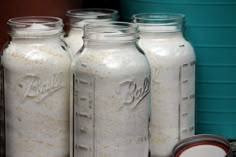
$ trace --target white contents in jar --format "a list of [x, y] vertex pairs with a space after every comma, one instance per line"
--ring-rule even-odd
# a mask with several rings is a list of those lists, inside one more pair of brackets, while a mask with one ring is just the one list
[[81, 47], [82, 49], [83, 43], [83, 38], [82, 40], [83, 35], [83, 31], [82, 28], [71, 28], [71, 29], [67, 37], [64, 38], [64, 39], [70, 50], [70, 54], [72, 58], [74, 57], [76, 53], [80, 50]]
[[190, 136], [194, 134], [195, 126], [195, 60], [195, 55], [192, 47], [182, 36], [181, 32], [173, 33], [141, 33], [139, 45], [146, 55], [150, 63], [152, 72], [151, 96], [152, 98], [150, 131], [151, 133], [150, 143], [151, 155], [154, 157], [164, 157], [171, 156], [171, 152], [174, 146], [179, 140]]
[[[148, 127], [149, 111], [148, 111], [150, 100], [150, 87], [150, 72], [147, 60], [141, 53], [139, 53], [134, 45], [130, 46], [130, 44], [114, 45], [111, 41], [111, 46], [97, 46], [83, 49], [82, 53], [76, 56], [72, 64], [75, 82], [74, 87], [74, 103], [75, 111], [74, 116], [75, 118], [74, 123], [75, 135], [74, 135], [76, 147], [75, 153], [78, 153], [82, 157], [92, 156], [93, 154], [104, 157], [125, 157], [129, 156], [140, 157], [147, 157], [148, 153]], [[97, 39], [104, 39], [103, 36]]]
[[[57, 34], [62, 30], [43, 31], [47, 26], [40, 24], [32, 24], [32, 26], [21, 30], [15, 30], [12, 35], [13, 37], [10, 43], [3, 53], [2, 62], [4, 69], [5, 100], [6, 108], [6, 157], [69, 157], [69, 87], [70, 65], [70, 58], [61, 45], [59, 37]], [[14, 38], [14, 36], [19, 36], [24, 38]]]

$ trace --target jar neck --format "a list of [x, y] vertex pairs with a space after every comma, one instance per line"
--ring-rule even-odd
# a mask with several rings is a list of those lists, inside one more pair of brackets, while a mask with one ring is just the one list
[[63, 26], [62, 19], [54, 17], [40, 16], [30, 16], [28, 17], [22, 17], [10, 19], [8, 22], [9, 28], [9, 34], [12, 39], [12, 40], [16, 41], [23, 40], [39, 41], [40, 40], [54, 40], [59, 39], [60, 35], [61, 35], [63, 30]]
[[141, 14], [137, 14], [133, 16], [133, 22], [138, 24], [138, 28], [139, 32], [142, 32], [140, 34], [149, 36], [153, 34], [156, 37], [183, 37], [182, 33], [184, 20], [184, 15], [179, 14], [163, 13], [145, 13]]
[[71, 17], [69, 21], [70, 21], [69, 24], [71, 29], [76, 29], [83, 30], [83, 27], [87, 24], [101, 22], [110, 22], [113, 20], [111, 19], [81, 19], [77, 18], [79, 19], [74, 19], [74, 17]]
[[36, 30], [24, 29], [14, 29], [9, 31], [9, 34], [12, 39], [27, 39], [25, 40], [30, 39], [45, 39], [59, 37], [62, 33], [62, 28], [58, 29], [54, 29], [49, 31], [40, 30], [34, 31]]
[[83, 38], [85, 45], [102, 45], [107, 47], [112, 46], [135, 44], [138, 39], [139, 39], [137, 29], [137, 25], [131, 23], [121, 22], [112, 22], [110, 23], [100, 23], [96, 24], [96, 23], [86, 25], [84, 28], [84, 34]]
[[179, 31], [180, 32], [140, 32], [139, 35], [141, 39], [145, 38], [146, 39], [150, 39], [148, 38], [153, 39], [170, 39], [179, 38], [183, 38], [183, 33]]
[[62, 33], [58, 34], [57, 34], [45, 36], [36, 36], [38, 37], [34, 36], [33, 37], [29, 36], [17, 36], [11, 35], [10, 38], [11, 36], [11, 41], [15, 43], [21, 43], [25, 44], [30, 43], [49, 43], [60, 42], [61, 40], [60, 35], [61, 37]]
[[84, 40], [84, 46], [88, 48], [92, 48], [90, 47], [95, 48], [95, 47], [98, 48], [112, 48], [119, 47], [120, 49], [134, 46], [136, 45], [137, 40], [132, 40], [124, 42], [122, 41], [100, 41], [96, 40], [98, 41], [94, 40]]
[[88, 8], [86, 9], [74, 9], [67, 11], [66, 15], [68, 18], [70, 27], [73, 28], [78, 28], [82, 29], [85, 24], [100, 22], [106, 22], [115, 21], [119, 19], [118, 11], [111, 9], [93, 8]]
[[86, 45], [100, 45], [107, 46], [124, 45], [128, 45], [135, 44], [136, 42], [139, 38], [137, 33], [132, 33], [130, 34], [118, 32], [111, 32], [107, 31], [110, 33], [102, 32], [92, 32], [90, 33], [86, 31], [84, 33], [83, 40]]

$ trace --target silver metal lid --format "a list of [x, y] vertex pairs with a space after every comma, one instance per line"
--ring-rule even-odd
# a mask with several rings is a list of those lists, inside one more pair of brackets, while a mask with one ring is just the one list
[[232, 157], [233, 155], [232, 151], [231, 146], [228, 140], [220, 136], [209, 134], [198, 134], [200, 135], [195, 135], [191, 137], [185, 139], [176, 144], [172, 152], [172, 157], [180, 157], [182, 153], [192, 148], [197, 146], [210, 145], [217, 147], [224, 151], [225, 151], [226, 155], [223, 157]]

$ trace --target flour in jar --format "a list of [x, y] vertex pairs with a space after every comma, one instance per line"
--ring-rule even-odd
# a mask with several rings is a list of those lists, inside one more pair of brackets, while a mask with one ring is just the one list
[[[74, 76], [74, 153], [82, 157], [93, 156], [95, 153], [97, 156], [118, 157], [126, 157], [130, 156], [141, 157], [148, 157], [148, 126], [150, 98], [150, 81], [151, 81], [149, 64], [145, 56], [139, 52], [135, 44], [137, 37], [136, 26], [126, 23], [105, 24], [103, 25], [96, 24], [86, 25], [85, 33], [86, 41], [81, 54], [76, 55], [72, 63], [72, 69]], [[127, 33], [128, 31], [133, 33]]]
[[[61, 19], [50, 17], [40, 17], [40, 21], [45, 20], [47, 21], [51, 19], [55, 26], [47, 26], [47, 24], [40, 23], [26, 23], [27, 27], [21, 28], [18, 27], [17, 23], [21, 22], [25, 25], [24, 18], [17, 19], [19, 18], [12, 19], [9, 23], [10, 27], [15, 26], [10, 33], [12, 39], [7, 47], [3, 50], [2, 63], [4, 70], [5, 102], [6, 110], [6, 156], [11, 157], [15, 156], [20, 157], [32, 156], [37, 157], [43, 157], [47, 156], [52, 157], [69, 157], [69, 103], [70, 57], [64, 49], [59, 36], [62, 30]], [[33, 20], [37, 21], [37, 17], [29, 17]]]
[[195, 55], [192, 46], [184, 38], [181, 31], [182, 29], [183, 16], [176, 14], [163, 14], [153, 13], [142, 14], [134, 15], [134, 21], [139, 25], [140, 39], [138, 42], [139, 47], [144, 51], [150, 63], [152, 75], [151, 94], [152, 99], [151, 106], [151, 114], [150, 131], [151, 135], [150, 140], [150, 144], [151, 156], [156, 157], [166, 157], [171, 156], [171, 152], [174, 146], [178, 141], [194, 134], [195, 126]]
[[141, 35], [141, 38], [138, 45], [143, 49], [149, 60], [152, 71], [152, 84], [151, 88], [152, 100], [152, 109], [150, 129], [151, 133], [151, 137], [150, 141], [151, 145], [151, 149], [153, 153], [161, 154], [159, 156], [169, 156], [172, 148], [179, 140], [194, 134], [194, 118], [195, 90], [194, 86], [195, 82], [195, 59], [191, 45], [181, 38], [181, 34], [173, 34], [171, 35], [159, 35], [159, 38], [148, 39]]

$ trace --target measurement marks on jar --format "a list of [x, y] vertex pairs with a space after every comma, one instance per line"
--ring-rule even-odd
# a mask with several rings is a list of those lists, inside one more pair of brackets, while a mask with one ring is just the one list
[[95, 78], [92, 76], [87, 74], [81, 73], [78, 74], [79, 78], [78, 79], [75, 75], [74, 78], [74, 108], [73, 125], [74, 143], [73, 141], [74, 148], [73, 152], [74, 156], [87, 157], [94, 157], [95, 153], [95, 149], [94, 151], [95, 145], [95, 100], [94, 102], [95, 96]]
[[195, 126], [195, 79], [193, 76], [195, 75], [195, 66], [196, 62], [195, 61], [191, 61], [191, 62], [183, 64], [180, 68], [179, 71], [179, 91], [180, 95], [179, 114], [179, 139], [182, 139], [194, 134]]
[[191, 99], [195, 99], [195, 94], [192, 94], [192, 95], [184, 97], [182, 97], [182, 101], [186, 101]]

